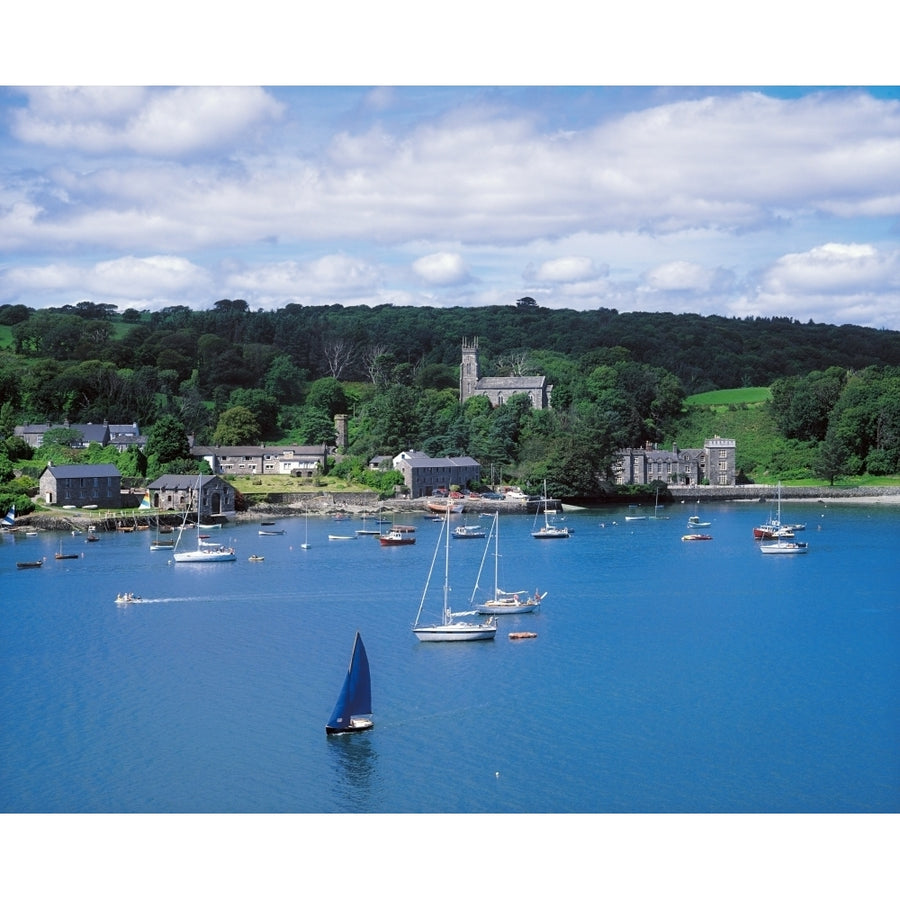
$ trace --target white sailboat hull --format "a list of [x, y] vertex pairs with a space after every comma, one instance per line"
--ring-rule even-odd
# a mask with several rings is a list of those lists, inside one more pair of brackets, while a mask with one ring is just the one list
[[461, 623], [453, 623], [445, 625], [419, 626], [414, 627], [413, 631], [420, 642], [450, 642], [488, 640], [494, 639], [497, 629], [496, 625]]
[[236, 558], [234, 551], [230, 549], [226, 550], [200, 550], [173, 553], [173, 557], [176, 562], [210, 563], [217, 562], [234, 561]]

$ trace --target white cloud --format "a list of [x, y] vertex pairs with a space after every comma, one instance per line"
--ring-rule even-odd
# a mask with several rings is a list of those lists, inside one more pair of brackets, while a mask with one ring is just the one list
[[546, 261], [541, 264], [534, 275], [534, 279], [538, 282], [549, 282], [566, 283], [582, 281], [594, 278], [597, 274], [592, 260], [588, 257], [562, 257]]
[[427, 284], [441, 286], [460, 284], [469, 280], [469, 274], [466, 268], [464, 260], [460, 254], [451, 252], [439, 252], [416, 259], [412, 264], [413, 271]]
[[185, 259], [165, 256], [154, 256], [142, 258], [128, 257], [102, 261], [88, 267], [70, 264], [54, 264], [26, 267], [10, 267], [0, 271], [0, 296], [9, 301], [24, 293], [41, 295], [50, 293], [57, 302], [76, 302], [87, 299], [93, 302], [123, 302], [193, 298], [208, 291], [212, 283], [208, 272]]
[[281, 115], [282, 106], [264, 91], [254, 87], [183, 87], [157, 90], [134, 88], [98, 87], [79, 88], [53, 87], [28, 90], [30, 105], [13, 116], [13, 132], [22, 141], [63, 149], [70, 148], [97, 154], [124, 150], [154, 156], [180, 156], [233, 141], [249, 129]]
[[659, 265], [646, 274], [646, 283], [653, 289], [664, 291], [694, 291], [707, 292], [712, 286], [716, 277], [716, 273], [694, 263], [683, 261], [674, 261]]

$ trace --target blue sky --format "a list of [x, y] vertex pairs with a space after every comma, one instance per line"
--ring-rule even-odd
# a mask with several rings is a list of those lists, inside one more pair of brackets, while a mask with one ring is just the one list
[[[456, 306], [508, 304], [527, 294], [544, 307], [712, 313], [730, 316], [772, 316], [900, 329], [900, 92], [896, 88], [763, 86], [746, 77], [724, 87], [615, 85], [599, 65], [593, 87], [578, 68], [561, 84], [526, 66], [544, 86], [507, 85], [497, 70], [457, 67], [478, 82], [464, 86], [423, 66], [422, 87], [394, 76], [389, 65], [350, 69], [359, 86], [341, 83], [335, 67], [322, 66], [318, 85], [303, 66], [295, 68], [297, 88], [248, 86], [291, 83], [280, 68], [243, 71], [221, 64], [235, 57], [223, 51], [218, 69], [80, 71], [79, 66], [7, 67], [0, 95], [0, 304], [21, 303], [37, 308], [87, 300], [140, 310], [182, 305], [204, 310], [223, 298], [246, 300], [252, 309], [276, 309], [288, 303]], [[306, 35], [293, 49], [305, 58], [313, 38]], [[571, 71], [561, 64], [552, 74], [564, 79]], [[389, 59], [397, 43], [378, 45]], [[139, 83], [199, 86], [145, 88]], [[536, 61], [540, 53], [515, 54]]]

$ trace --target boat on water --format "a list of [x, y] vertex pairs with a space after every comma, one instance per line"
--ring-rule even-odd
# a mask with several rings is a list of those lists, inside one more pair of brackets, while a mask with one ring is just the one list
[[450, 513], [458, 514], [464, 512], [464, 503], [449, 499], [445, 500], [431, 500], [426, 503], [427, 508], [431, 511], [439, 514]]
[[274, 536], [286, 534], [284, 529], [259, 529], [259, 535], [268, 536]]
[[55, 559], [59, 560], [78, 559], [80, 554], [74, 553], [67, 553], [63, 552], [62, 541], [60, 541], [57, 552], [55, 554]]
[[[539, 539], [562, 539], [570, 537], [571, 531], [567, 526], [559, 526], [551, 522], [547, 507], [548, 503], [546, 484], [545, 479], [541, 503], [535, 517], [535, 523], [531, 533], [532, 537]], [[543, 514], [544, 524], [538, 528], [538, 518], [541, 513], [541, 506], [543, 509]]]
[[415, 544], [416, 538], [412, 533], [392, 529], [386, 533], [379, 535], [379, 543], [383, 546], [402, 546]]
[[199, 523], [198, 526], [201, 530], [216, 530], [222, 528], [222, 523], [217, 523], [207, 524]]
[[[464, 621], [463, 617], [477, 615], [476, 611], [460, 613], [452, 613], [449, 604], [450, 582], [450, 512], [448, 507], [438, 538], [412, 631], [420, 642], [454, 642], [494, 640], [497, 630], [496, 617], [492, 615], [482, 621]], [[442, 542], [444, 546], [444, 577], [441, 619], [438, 623], [427, 625], [421, 624], [423, 610]]]
[[177, 563], [208, 563], [232, 561], [237, 560], [234, 548], [202, 540], [203, 536], [200, 532], [201, 503], [203, 474], [198, 476], [197, 493], [197, 545], [195, 550], [178, 550], [179, 544], [186, 530], [187, 518], [189, 510], [185, 510], [184, 518], [173, 552], [173, 560]]
[[248, 557], [248, 561], [253, 562], [259, 562], [264, 561], [264, 557], [256, 554], [254, 554]]
[[482, 539], [487, 536], [482, 526], [478, 525], [466, 525], [460, 525], [453, 529], [452, 537], [455, 539]]
[[[776, 527], [761, 540], [760, 549], [765, 555], [792, 555], [805, 554], [808, 550], [808, 542], [796, 541], [792, 527], [781, 524], [781, 482], [778, 483], [777, 498]], [[753, 535], [756, 536], [756, 528]]]
[[647, 519], [647, 515], [625, 515], [625, 521], [642, 521]]
[[686, 542], [693, 541], [705, 541], [712, 540], [712, 535], [696, 532], [683, 535], [681, 540]]
[[[533, 596], [526, 590], [508, 591], [499, 587], [499, 514], [495, 512], [490, 533], [471, 597], [471, 605], [479, 614], [486, 615], [531, 613], [540, 609], [541, 602], [547, 594], [536, 590]], [[493, 585], [487, 599], [479, 601], [478, 593], [481, 589], [479, 583], [491, 544], [493, 547]]]
[[687, 527], [691, 528], [710, 527], [712, 522], [706, 521], [701, 521], [701, 517], [698, 515], [691, 515], [688, 520]]
[[786, 540], [782, 538], [777, 538], [771, 541], [766, 541], [760, 544], [760, 551], [766, 555], [791, 555], [804, 554], [808, 552], [808, 543], [794, 540]]
[[15, 504], [12, 504], [0, 521], [0, 525], [3, 528], [15, 528]]
[[30, 561], [18, 561], [16, 565], [18, 569], [25, 569], [38, 568], [42, 567], [43, 563], [43, 559], [38, 560]]
[[511, 640], [532, 639], [538, 636], [536, 632], [524, 631], [518, 632], [511, 632], [508, 637]]
[[354, 534], [348, 535], [328, 534], [328, 539], [331, 541], [346, 541], [357, 540], [358, 535]]
[[300, 546], [301, 550], [306, 550], [310, 549], [308, 534], [309, 515], [308, 510], [305, 513], [305, 531], [304, 542]]
[[118, 594], [115, 603], [119, 605], [123, 605], [141, 602], [142, 598], [131, 592]]
[[349, 664], [337, 701], [330, 717], [325, 726], [326, 735], [350, 734], [367, 730], [373, 728], [371, 693], [371, 681], [369, 664], [367, 654], [359, 632], [355, 636]]
[[781, 483], [778, 481], [777, 490], [777, 511], [774, 515], [771, 512], [766, 522], [754, 527], [753, 532], [754, 539], [759, 540], [771, 540], [779, 538], [789, 538], [794, 535], [789, 529], [785, 530], [781, 518]]

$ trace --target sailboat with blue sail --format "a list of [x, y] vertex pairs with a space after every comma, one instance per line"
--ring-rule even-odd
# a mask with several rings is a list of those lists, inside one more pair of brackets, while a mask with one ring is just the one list
[[359, 632], [356, 632], [349, 665], [344, 680], [341, 691], [330, 718], [325, 727], [327, 735], [353, 733], [373, 728], [371, 694], [371, 682], [368, 658]]
[[15, 505], [13, 504], [0, 522], [3, 527], [15, 527]]

